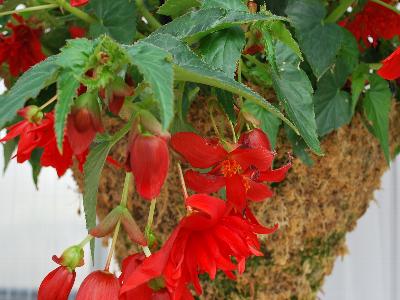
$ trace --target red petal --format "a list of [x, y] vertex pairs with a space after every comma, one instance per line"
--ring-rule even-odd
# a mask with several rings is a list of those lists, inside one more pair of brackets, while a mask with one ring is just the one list
[[63, 176], [67, 170], [67, 169], [71, 167], [73, 162], [72, 159], [72, 150], [70, 146], [67, 138], [64, 139], [63, 148], [63, 154], [60, 154], [56, 143], [55, 136], [44, 149], [43, 153], [41, 157], [40, 164], [44, 167], [48, 167], [50, 166], [55, 168], [59, 177]]
[[388, 80], [392, 80], [396, 79], [400, 77], [400, 47], [398, 47], [392, 54], [383, 61], [383, 66], [376, 72], [383, 78]]
[[202, 173], [190, 170], [185, 173], [185, 181], [187, 186], [198, 193], [212, 193], [216, 192], [221, 189], [225, 185], [225, 181], [224, 177], [220, 176], [213, 175], [206, 173]]
[[76, 296], [76, 300], [118, 300], [120, 288], [120, 284], [117, 278], [113, 274], [103, 271], [95, 271], [87, 276], [81, 285]]
[[72, 6], [76, 7], [85, 5], [90, 1], [88, 0], [72, 0], [70, 1], [71, 5]]
[[186, 199], [186, 205], [198, 211], [203, 213], [208, 216], [211, 220], [218, 219], [224, 214], [226, 207], [225, 202], [221, 199], [204, 194], [196, 194]]
[[245, 211], [245, 215], [251, 226], [254, 232], [260, 234], [271, 234], [275, 232], [279, 227], [279, 224], [275, 224], [274, 227], [270, 228], [264, 227], [266, 226], [261, 225], [252, 212], [248, 207]]
[[162, 139], [156, 136], [150, 136], [138, 135], [133, 142], [130, 153], [130, 166], [135, 178], [136, 187], [139, 194], [145, 199], [150, 200], [158, 196], [164, 183], [168, 173], [169, 163], [169, 155], [167, 143]]
[[236, 175], [230, 177], [226, 177], [226, 195], [228, 202], [232, 203], [238, 210], [243, 210], [246, 206], [246, 189], [244, 185], [243, 180], [241, 176], [236, 174]]
[[213, 143], [209, 140], [207, 140], [193, 133], [189, 132], [181, 132], [172, 136], [171, 140], [171, 144], [175, 151], [182, 155], [193, 167], [198, 168], [208, 168], [213, 166], [217, 163], [225, 159], [227, 155], [226, 151], [221, 145]]
[[73, 286], [76, 276], [75, 271], [71, 272], [64, 266], [61, 266], [49, 273], [44, 279], [41, 284], [39, 288], [38, 295], [38, 300], [67, 300]]
[[96, 135], [97, 131], [91, 124], [90, 116], [86, 116], [90, 119], [86, 121], [89, 122], [89, 125], [85, 126], [85, 129], [81, 128], [80, 130], [76, 125], [76, 120], [72, 114], [69, 114], [67, 121], [67, 135], [74, 153], [78, 155], [87, 150], [94, 139]]
[[274, 158], [274, 153], [263, 148], [250, 149], [244, 149], [238, 148], [229, 154], [229, 156], [240, 164], [243, 170], [245, 170], [251, 166], [255, 166], [258, 170], [263, 171], [270, 169]]
[[266, 134], [260, 129], [256, 128], [256, 129], [250, 131], [242, 134], [239, 140], [239, 144], [240, 144], [245, 147], [252, 148], [263, 148], [267, 150], [272, 150], [271, 145], [269, 140]]
[[258, 183], [252, 180], [247, 181], [250, 187], [247, 191], [247, 198], [253, 201], [258, 202], [263, 201], [267, 198], [269, 198], [273, 196], [273, 192], [264, 184], [260, 183]]
[[280, 182], [284, 180], [289, 169], [291, 168], [292, 164], [291, 162], [287, 164], [278, 169], [261, 172], [257, 180], [263, 182], [263, 181], [272, 182]]

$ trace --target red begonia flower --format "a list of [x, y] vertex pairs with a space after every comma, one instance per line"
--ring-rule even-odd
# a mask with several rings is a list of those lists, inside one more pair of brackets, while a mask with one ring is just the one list
[[54, 270], [47, 275], [42, 282], [39, 289], [38, 294], [38, 300], [67, 300], [72, 288], [76, 277], [76, 273], [68, 268], [64, 266], [60, 266]]
[[264, 133], [262, 137], [256, 135], [252, 136], [241, 137], [241, 142], [246, 144], [238, 144], [234, 150], [228, 152], [219, 144], [213, 140], [203, 138], [193, 133], [176, 133], [171, 139], [171, 146], [186, 159], [193, 167], [202, 168], [207, 168], [212, 167], [211, 171], [204, 173], [190, 170], [185, 173], [185, 179], [188, 187], [199, 193], [214, 193], [226, 185], [227, 200], [239, 210], [243, 210], [247, 206], [246, 199], [257, 201], [261, 201], [272, 196], [272, 193], [266, 185], [254, 179], [255, 175], [271, 170], [271, 168], [275, 153], [270, 150], [269, 142]]
[[81, 285], [76, 296], [76, 300], [118, 300], [119, 298], [120, 284], [118, 278], [114, 277], [116, 276], [106, 271], [95, 271], [87, 276]]
[[89, 0], [70, 0], [70, 2], [71, 6], [78, 7], [78, 6], [82, 6], [88, 4]]
[[[138, 267], [132, 273], [124, 282], [121, 291], [121, 295], [139, 287], [155, 278], [163, 277], [168, 291], [177, 299], [183, 299], [188, 284], [192, 283], [197, 293], [201, 294], [202, 290], [199, 282], [198, 275], [205, 272], [214, 280], [218, 270], [223, 270], [230, 278], [235, 278], [233, 271], [243, 272], [246, 258], [252, 255], [261, 256], [259, 240], [253, 229], [257, 229], [257, 224], [241, 215], [230, 215], [228, 206], [223, 200], [203, 194], [198, 194], [187, 198], [186, 205], [191, 208], [192, 213], [181, 220], [178, 226], [161, 249], [149, 257]], [[236, 258], [237, 264], [232, 261], [232, 257]]]
[[101, 119], [101, 112], [96, 95], [89, 93], [84, 93], [76, 99], [75, 103], [68, 117], [67, 124], [67, 136], [74, 154], [78, 155], [85, 151], [90, 145], [94, 139], [97, 133], [103, 131], [103, 127]]
[[41, 166], [46, 167], [52, 167], [56, 170], [59, 177], [63, 176], [66, 172], [73, 164], [73, 153], [71, 147], [67, 138], [64, 138], [63, 145], [63, 151], [61, 154], [58, 148], [55, 135], [53, 137], [44, 148], [40, 161]]
[[53, 130], [53, 121], [52, 116], [48, 114], [44, 115], [43, 119], [39, 119], [34, 122], [33, 120], [29, 120], [30, 110], [36, 110], [38, 107], [29, 106], [22, 109], [18, 112], [19, 115], [25, 118], [25, 119], [7, 128], [8, 132], [6, 136], [0, 140], [0, 142], [6, 142], [19, 136], [19, 139], [17, 153], [16, 155], [18, 163], [22, 163], [30, 159], [32, 152], [35, 148], [42, 147], [47, 144], [51, 137], [51, 133]]
[[162, 138], [158, 136], [147, 134], [148, 135], [139, 134], [132, 136], [130, 144], [128, 147], [127, 169], [133, 173], [137, 192], [145, 199], [150, 200], [158, 196], [165, 181], [168, 173], [169, 163], [169, 154], [167, 142]]
[[82, 27], [74, 25], [68, 28], [68, 30], [70, 34], [71, 38], [75, 39], [76, 38], [82, 38], [86, 36], [86, 29]]
[[[143, 300], [172, 300], [173, 298], [165, 287], [164, 282], [161, 277], [158, 281], [157, 279], [151, 282], [147, 282], [128, 292], [123, 294], [119, 299], [122, 300], [138, 299]], [[145, 259], [144, 254], [133, 254], [124, 259], [122, 263], [122, 272], [119, 278], [121, 286], [138, 267], [142, 264]], [[191, 298], [182, 298], [185, 299], [193, 299], [193, 298], [188, 291]]]
[[400, 77], [400, 47], [398, 47], [392, 54], [383, 61], [383, 66], [376, 72], [383, 78], [389, 80], [394, 80]]
[[[357, 41], [362, 41], [367, 48], [372, 46], [375, 47], [378, 43], [378, 39], [384, 39], [389, 40], [400, 34], [400, 15], [397, 13], [381, 5], [371, 1], [368, 1], [362, 11], [352, 18], [348, 18], [340, 22], [339, 25], [343, 26], [353, 33]], [[392, 2], [389, 0], [383, 0], [387, 3]], [[369, 38], [371, 39], [374, 41], [370, 41]]]
[[41, 29], [34, 29], [28, 26], [21, 16], [14, 14], [13, 17], [19, 24], [7, 23], [6, 27], [12, 30], [12, 34], [8, 35], [0, 34], [0, 64], [7, 63], [9, 66], [10, 72], [13, 76], [17, 76], [27, 70], [32, 66], [46, 58], [42, 51], [41, 47], [40, 38], [42, 31]]
[[111, 83], [108, 87], [100, 91], [100, 98], [107, 99], [108, 103], [108, 107], [109, 111], [116, 115], [118, 115], [124, 103], [126, 97], [133, 96], [134, 94], [134, 83], [128, 76], [125, 81], [118, 77], [115, 81]]

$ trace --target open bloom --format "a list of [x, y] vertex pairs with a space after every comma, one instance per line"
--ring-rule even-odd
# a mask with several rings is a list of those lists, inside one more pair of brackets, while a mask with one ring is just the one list
[[376, 72], [383, 78], [389, 80], [394, 80], [400, 77], [400, 47], [398, 47], [392, 54], [383, 61], [383, 66]]
[[144, 199], [151, 200], [158, 196], [165, 181], [168, 173], [169, 163], [169, 154], [167, 142], [161, 137], [155, 135], [138, 133], [132, 136], [130, 144], [128, 148], [127, 169], [134, 174], [135, 183], [137, 191]]
[[[264, 176], [264, 180], [260, 180], [260, 174], [264, 174], [272, 171], [272, 164], [275, 154], [271, 151], [267, 137], [262, 133], [264, 137], [263, 139], [258, 138], [250, 144], [243, 143], [250, 138], [242, 136], [239, 144], [232, 146], [232, 150], [228, 152], [215, 140], [203, 138], [193, 133], [184, 132], [175, 134], [171, 140], [172, 147], [186, 159], [193, 167], [202, 169], [211, 168], [210, 172], [204, 173], [196, 171], [190, 170], [185, 173], [185, 179], [188, 187], [199, 193], [214, 193], [226, 185], [226, 190], [227, 200], [239, 210], [243, 210], [247, 205], [246, 198], [255, 201], [261, 201], [272, 196], [271, 190], [261, 181], [268, 181]], [[257, 134], [263, 131], [253, 131]]]
[[103, 131], [103, 128], [101, 118], [101, 110], [96, 95], [89, 93], [84, 93], [77, 98], [68, 117], [67, 126], [67, 135], [74, 154], [80, 154], [89, 148], [97, 133]]
[[76, 296], [76, 300], [118, 300], [120, 288], [120, 284], [118, 279], [112, 274], [108, 272], [104, 271], [95, 271], [87, 276], [81, 285]]
[[[152, 255], [136, 268], [124, 282], [121, 291], [122, 295], [136, 289], [152, 280], [161, 277], [165, 280], [165, 286], [175, 300], [188, 299], [187, 285], [192, 283], [197, 293], [201, 295], [202, 289], [197, 275], [206, 272], [214, 280], [218, 269], [224, 271], [229, 277], [234, 278], [234, 271], [244, 272], [245, 266], [245, 259], [252, 255], [262, 256], [257, 235], [255, 231], [260, 229], [256, 224], [240, 215], [232, 215], [229, 208], [223, 200], [203, 194], [190, 196], [186, 201], [186, 205], [190, 208], [191, 214], [181, 220], [179, 224], [168, 240], [158, 252]], [[231, 259], [235, 258], [236, 263]]]
[[[384, 39], [389, 40], [400, 34], [400, 15], [393, 11], [381, 5], [371, 1], [368, 1], [362, 11], [355, 15], [353, 19], [348, 18], [338, 24], [353, 32], [353, 34], [358, 41], [362, 41], [367, 48], [372, 46], [375, 47], [378, 43], [378, 39]], [[389, 0], [383, 0], [388, 3], [392, 1]]]
[[14, 14], [13, 17], [17, 24], [10, 22], [5, 25], [13, 32], [9, 35], [0, 34], [0, 64], [5, 63], [9, 65], [10, 72], [13, 76], [17, 76], [27, 70], [32, 66], [46, 58], [41, 49], [40, 37], [43, 29], [34, 29], [27, 25], [25, 21], [21, 16]]

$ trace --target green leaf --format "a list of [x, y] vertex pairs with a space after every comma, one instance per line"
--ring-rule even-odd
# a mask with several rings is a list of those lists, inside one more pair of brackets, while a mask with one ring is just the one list
[[298, 56], [287, 46], [280, 42], [276, 42], [276, 53], [280, 53], [276, 58], [279, 70], [278, 74], [272, 71], [273, 85], [278, 97], [291, 121], [295, 124], [304, 140], [307, 144], [317, 155], [323, 155], [317, 135], [317, 129], [313, 101], [312, 97], [313, 93], [313, 89], [310, 81], [305, 72], [300, 69], [298, 65], [289, 62], [299, 62]]
[[292, 49], [293, 52], [302, 60], [303, 60], [302, 54], [298, 44], [294, 39], [292, 36], [291, 32], [287, 29], [283, 22], [277, 21], [276, 22], [272, 22], [270, 26], [270, 32], [273, 38], [274, 38], [282, 42]]
[[7, 172], [6, 171], [15, 149], [17, 148], [18, 143], [16, 139], [14, 139], [2, 144], [3, 146], [3, 152], [4, 164], [3, 173]]
[[41, 170], [40, 158], [41, 158], [43, 150], [38, 148], [34, 149], [29, 160], [29, 162], [32, 168], [32, 178], [34, 182], [36, 189], [38, 189], [38, 178], [40, 174]]
[[96, 43], [85, 38], [80, 39], [68, 40], [66, 45], [62, 48], [60, 53], [57, 58], [57, 64], [63, 68], [72, 70], [74, 74], [78, 77], [82, 75], [86, 70], [87, 64], [88, 66], [90, 56], [93, 54]]
[[136, 5], [134, 0], [91, 0], [88, 7], [96, 16], [98, 18], [99, 22], [90, 25], [90, 35], [95, 38], [103, 34], [107, 34], [118, 42], [127, 44], [132, 42], [136, 33], [136, 20], [137, 16], [136, 11]]
[[291, 143], [294, 155], [298, 157], [302, 162], [308, 166], [313, 166], [314, 162], [307, 151], [307, 145], [304, 141], [302, 137], [297, 135], [296, 134], [292, 129], [285, 125], [285, 129], [286, 135], [290, 143]]
[[210, 33], [238, 25], [260, 21], [266, 21], [283, 20], [284, 18], [272, 15], [254, 14], [247, 12], [227, 10], [220, 8], [209, 8], [191, 12], [176, 19], [160, 28], [151, 35], [164, 34], [169, 34], [178, 38], [179, 39], [185, 39], [190, 44], [210, 34]]
[[222, 0], [203, 0], [203, 3], [202, 8], [223, 8], [228, 10], [243, 11], [247, 12], [248, 10], [247, 6], [244, 4], [242, 0], [228, 0], [230, 1]]
[[347, 30], [342, 28], [343, 36], [342, 45], [338, 53], [338, 55], [337, 60], [343, 62], [343, 66], [345, 66], [345, 71], [348, 75], [352, 73], [358, 64], [359, 60], [359, 56], [360, 52], [359, 51], [358, 44], [352, 33], [351, 33]]
[[67, 71], [63, 70], [60, 75], [57, 82], [57, 89], [58, 99], [55, 108], [55, 130], [57, 141], [58, 148], [62, 151], [65, 128], [67, 117], [70, 112], [76, 92], [79, 87], [80, 83], [75, 79], [74, 75], [71, 71]]
[[245, 45], [245, 36], [243, 30], [239, 27], [236, 26], [231, 28], [225, 29], [211, 34], [201, 40], [199, 49], [204, 59], [208, 64], [217, 68], [225, 72], [229, 77], [233, 78], [236, 70], [237, 63], [240, 58], [243, 49]]
[[352, 101], [352, 108], [353, 112], [354, 112], [361, 94], [363, 91], [366, 84], [366, 82], [369, 76], [369, 68], [367, 64], [360, 64], [354, 71], [352, 75], [352, 83], [351, 87]]
[[27, 100], [37, 97], [40, 91], [55, 81], [59, 67], [56, 63], [56, 56], [51, 56], [44, 61], [34, 66], [22, 75], [8, 92], [0, 96], [0, 128], [2, 128], [6, 122], [12, 121], [18, 109], [22, 108]]
[[326, 10], [322, 2], [318, 0], [290, 0], [286, 12], [295, 28], [297, 38], [301, 48], [311, 67], [318, 80], [333, 64], [342, 43], [343, 33], [342, 28], [336, 24], [323, 24], [323, 20], [326, 15]]
[[160, 14], [170, 16], [173, 18], [180, 16], [185, 13], [192, 8], [198, 7], [200, 4], [200, 0], [168, 0], [158, 9], [157, 13]]
[[244, 85], [227, 76], [225, 73], [214, 69], [201, 60], [198, 56], [195, 55], [185, 43], [170, 35], [162, 34], [156, 34], [158, 35], [153, 35], [146, 39], [146, 42], [151, 43], [169, 52], [173, 55], [175, 66], [175, 80], [187, 81], [204, 84], [222, 89], [241, 96], [256, 103], [283, 120], [297, 131], [296, 127], [288, 120], [284, 116], [281, 112], [268, 102], [261, 96]]
[[242, 111], [246, 111], [252, 115], [258, 120], [260, 121], [261, 129], [266, 132], [268, 136], [271, 143], [272, 148], [275, 148], [276, 142], [280, 127], [282, 123], [280, 119], [275, 116], [268, 111], [257, 105], [251, 102], [246, 101], [242, 107]]
[[182, 103], [181, 114], [182, 118], [185, 118], [189, 112], [190, 107], [192, 103], [196, 98], [200, 90], [200, 88], [195, 84], [185, 84], [185, 86], [182, 97]]
[[220, 89], [216, 89], [216, 94], [218, 101], [229, 118], [231, 122], [236, 122], [236, 115], [234, 107], [234, 96], [230, 93]]
[[[110, 142], [104, 142], [98, 144], [90, 150], [88, 157], [84, 166], [84, 186], [83, 203], [85, 215], [87, 229], [90, 230], [96, 226], [96, 214], [97, 196], [99, 185], [100, 177], [107, 157], [110, 150], [112, 146]], [[94, 256], [94, 244], [91, 244], [92, 260]]]
[[388, 82], [375, 74], [371, 76], [369, 81], [370, 85], [370, 89], [366, 93], [363, 105], [365, 116], [369, 122], [368, 127], [374, 135], [379, 141], [383, 149], [384, 155], [389, 165], [390, 162], [389, 135], [389, 116], [391, 105], [391, 97], [392, 97]]
[[155, 97], [160, 104], [163, 128], [168, 128], [174, 116], [174, 105], [173, 82], [174, 78], [173, 69], [170, 59], [171, 55], [166, 51], [149, 43], [141, 42], [135, 44], [135, 45], [127, 48], [128, 53], [130, 56], [133, 64], [135, 64], [143, 75], [145, 80], [149, 83], [154, 93]]

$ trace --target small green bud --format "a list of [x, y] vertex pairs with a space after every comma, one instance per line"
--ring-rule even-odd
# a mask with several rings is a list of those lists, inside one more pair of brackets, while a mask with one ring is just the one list
[[81, 246], [73, 246], [68, 248], [63, 252], [63, 253], [60, 259], [60, 264], [73, 270], [74, 269], [83, 265], [84, 263], [84, 252]]

